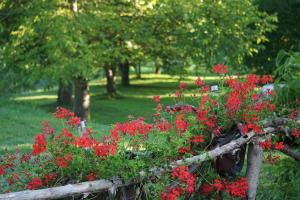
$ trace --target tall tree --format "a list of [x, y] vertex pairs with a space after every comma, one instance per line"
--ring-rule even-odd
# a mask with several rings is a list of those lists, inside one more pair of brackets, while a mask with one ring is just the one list
[[[83, 119], [87, 119], [89, 115], [88, 102], [89, 102], [88, 87], [88, 79], [100, 70], [95, 67], [98, 65], [96, 57], [98, 52], [93, 50], [100, 50], [94, 48], [89, 40], [95, 32], [86, 35], [85, 31], [90, 28], [89, 19], [89, 8], [82, 0], [80, 3], [75, 0], [71, 1], [66, 0], [48, 1], [42, 1], [34, 0], [27, 3], [24, 12], [22, 20], [10, 33], [10, 38], [6, 43], [4, 52], [7, 56], [3, 62], [16, 75], [15, 78], [25, 74], [29, 85], [39, 80], [45, 80], [49, 86], [55, 85], [60, 81], [67, 83], [74, 82], [75, 89], [74, 110], [77, 115]], [[12, 1], [7, 0], [8, 4], [12, 4]]]
[[258, 45], [257, 41], [267, 41], [266, 34], [274, 29], [273, 23], [277, 18], [272, 15], [270, 16], [263, 12], [259, 11], [254, 0], [238, 1], [239, 0], [227, 1], [202, 1], [190, 0], [186, 1], [174, 0], [159, 0], [153, 7], [153, 12], [148, 18], [152, 27], [152, 31], [150, 37], [152, 42], [146, 44], [153, 46], [148, 48], [154, 59], [158, 58], [162, 61], [164, 70], [177, 73], [182, 73], [186, 71], [186, 68], [192, 65], [201, 66], [211, 66], [219, 62], [231, 65], [238, 66], [244, 63], [244, 60], [247, 55], [253, 55], [259, 51], [262, 46], [260, 42]]

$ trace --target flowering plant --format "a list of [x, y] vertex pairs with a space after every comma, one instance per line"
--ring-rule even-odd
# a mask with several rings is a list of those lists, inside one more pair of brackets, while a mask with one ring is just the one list
[[[167, 106], [163, 105], [159, 96], [154, 96], [153, 100], [156, 104], [156, 111], [153, 117], [153, 122], [147, 122], [142, 118], [131, 117], [126, 123], [115, 123], [107, 136], [101, 138], [88, 128], [82, 132], [75, 131], [80, 123], [80, 119], [67, 109], [58, 107], [52, 116], [64, 122], [65, 127], [59, 131], [54, 129], [49, 122], [44, 121], [42, 125], [42, 133], [35, 136], [32, 153], [24, 154], [19, 152], [15, 155], [7, 153], [0, 160], [0, 192], [7, 192], [26, 189], [30, 190], [104, 178], [109, 178], [118, 176], [127, 181], [135, 179], [142, 170], [147, 175], [147, 170], [157, 166], [165, 166], [172, 161], [189, 157], [207, 151], [213, 137], [228, 134], [237, 123], [242, 123], [242, 135], [254, 130], [255, 134], [262, 134], [263, 121], [272, 115], [276, 110], [276, 106], [272, 102], [272, 98], [276, 95], [274, 91], [267, 91], [266, 95], [258, 92], [259, 85], [272, 82], [272, 76], [265, 75], [261, 77], [251, 74], [240, 79], [228, 75], [228, 66], [217, 64], [213, 70], [220, 78], [218, 93], [210, 92], [210, 86], [205, 84], [204, 80], [199, 77], [195, 81], [196, 89], [188, 101], [186, 97], [187, 83], [181, 82], [178, 89], [173, 96], [175, 102], [175, 106]], [[170, 175], [166, 174], [158, 184], [158, 191], [153, 194], [153, 183], [149, 184], [148, 188], [157, 199], [160, 193], [161, 199], [177, 199], [184, 195], [190, 195], [196, 192], [205, 195], [212, 192], [226, 191], [232, 197], [245, 197], [248, 186], [246, 178], [242, 177], [235, 180], [222, 179], [216, 175], [205, 173], [198, 177], [188, 166], [179, 166], [169, 170]], [[296, 138], [300, 137], [298, 124], [294, 124], [292, 135]], [[269, 149], [272, 145], [270, 139], [260, 143], [264, 149]], [[277, 142], [274, 147], [279, 150], [284, 148], [283, 142]], [[197, 189], [196, 185], [199, 180], [202, 184]]]

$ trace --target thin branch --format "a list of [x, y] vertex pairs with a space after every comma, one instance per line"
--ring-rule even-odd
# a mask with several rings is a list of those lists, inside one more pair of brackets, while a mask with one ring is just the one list
[[[298, 152], [291, 150], [286, 144], [284, 148], [285, 149], [279, 150], [277, 150], [293, 158], [297, 161], [300, 161], [300, 152]], [[273, 146], [272, 149], [276, 150]]]

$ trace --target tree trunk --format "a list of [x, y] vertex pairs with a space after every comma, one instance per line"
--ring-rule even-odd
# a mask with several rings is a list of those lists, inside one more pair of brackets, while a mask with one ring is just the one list
[[105, 70], [106, 74], [106, 78], [107, 82], [106, 86], [107, 90], [107, 94], [111, 97], [117, 96], [116, 95], [116, 91], [115, 74], [115, 69], [113, 68], [106, 68]]
[[121, 80], [122, 86], [128, 86], [130, 85], [129, 74], [129, 63], [130, 62], [126, 61], [125, 62], [120, 64]]
[[255, 200], [256, 196], [256, 193], [259, 180], [259, 176], [262, 162], [263, 150], [262, 150], [257, 141], [254, 145], [252, 142], [248, 145], [247, 166], [247, 177], [248, 187], [247, 196], [247, 200]]
[[161, 66], [160, 65], [156, 65], [155, 68], [155, 74], [160, 74], [160, 70]]
[[81, 118], [81, 120], [88, 120], [90, 116], [89, 109], [90, 100], [88, 83], [87, 79], [86, 79], [82, 77], [77, 77], [74, 82], [75, 90], [74, 107], [74, 111], [75, 115]]
[[155, 60], [155, 74], [160, 74], [160, 72], [162, 64], [163, 64], [161, 59], [157, 57]]
[[70, 105], [71, 105], [72, 101], [72, 91], [73, 93], [72, 83], [70, 82], [66, 85], [61, 82], [63, 81], [59, 81], [59, 86], [57, 96], [57, 103], [59, 106]]
[[141, 79], [141, 65], [139, 62], [138, 64], [135, 68], [136, 72], [136, 75], [138, 79]]

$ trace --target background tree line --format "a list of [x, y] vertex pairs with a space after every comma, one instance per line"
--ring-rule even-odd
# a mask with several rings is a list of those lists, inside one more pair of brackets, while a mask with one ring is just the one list
[[[0, 5], [0, 87], [2, 92], [8, 92], [33, 88], [36, 83], [40, 83], [47, 88], [58, 86], [58, 104], [70, 104], [74, 93], [73, 105], [75, 113], [86, 120], [89, 115], [89, 80], [99, 76], [104, 71], [106, 78], [108, 95], [115, 96], [117, 91], [115, 79], [117, 72], [120, 76], [122, 86], [130, 86], [129, 72], [132, 65], [140, 76], [142, 63], [155, 62], [156, 71], [162, 70], [170, 74], [185, 74], [192, 65], [195, 74], [201, 74], [200, 67], [208, 67], [218, 63], [222, 63], [236, 67], [251, 66], [264, 66], [276, 53], [280, 48], [285, 47], [292, 49], [298, 48], [295, 42], [299, 41], [295, 32], [287, 35], [284, 20], [284, 13], [279, 12], [282, 6], [273, 6], [283, 4], [290, 7], [295, 14], [299, 6], [299, 1], [289, 1], [277, 0], [275, 4], [267, 0], [260, 1], [252, 0], [189, 0], [185, 1], [177, 0], [51, 0], [2, 0]], [[292, 40], [283, 47], [279, 42], [280, 35], [285, 35]], [[298, 24], [290, 15], [293, 26]], [[256, 68], [260, 70], [266, 68]]]

